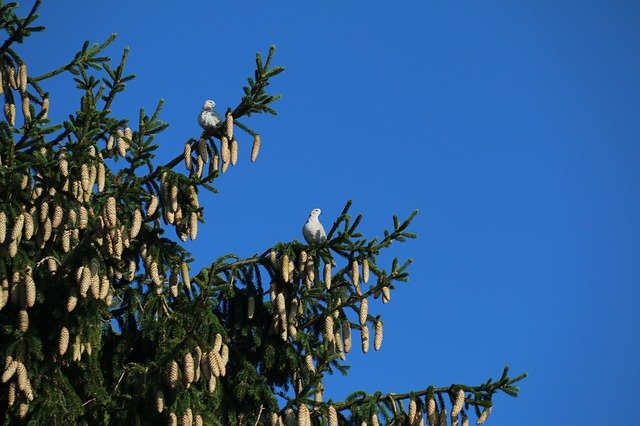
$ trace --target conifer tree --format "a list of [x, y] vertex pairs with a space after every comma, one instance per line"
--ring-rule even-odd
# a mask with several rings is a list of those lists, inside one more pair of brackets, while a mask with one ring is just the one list
[[[236, 164], [238, 143], [252, 143], [251, 161], [256, 161], [261, 142], [258, 132], [250, 127], [250, 114], [275, 113], [273, 104], [280, 96], [267, 93], [269, 82], [284, 69], [273, 65], [273, 46], [264, 59], [257, 53], [254, 71], [236, 108], [229, 108], [220, 124], [197, 135], [185, 136], [185, 144], [173, 159], [158, 161], [154, 142], [168, 125], [160, 119], [162, 100], [150, 115], [141, 109], [137, 120], [115, 116], [110, 109], [133, 76], [125, 71], [127, 49], [115, 65], [104, 53], [115, 36], [98, 45], [86, 42], [69, 62], [42, 75], [30, 75], [19, 46], [42, 27], [35, 25], [39, 0], [25, 18], [17, 16], [15, 3], [0, 4], [0, 27], [7, 36], [0, 46], [0, 68], [5, 120], [0, 122], [0, 339], [1, 370], [0, 411], [4, 424], [19, 422], [56, 425], [87, 424], [335, 425], [340, 424], [467, 424], [472, 416], [481, 424], [490, 413], [496, 392], [517, 396], [520, 377], [510, 378], [506, 367], [499, 379], [476, 385], [455, 384], [393, 394], [355, 392], [343, 402], [325, 399], [324, 377], [336, 371], [346, 372], [349, 351], [381, 349], [384, 312], [369, 311], [369, 301], [377, 297], [387, 304], [397, 284], [408, 280], [409, 261], [394, 260], [388, 268], [377, 261], [380, 253], [415, 235], [407, 230], [417, 211], [404, 220], [393, 217], [392, 227], [377, 238], [367, 238], [357, 231], [363, 215], [352, 216], [350, 200], [328, 230], [326, 242], [307, 244], [297, 241], [277, 242], [248, 258], [223, 254], [198, 272], [189, 267], [194, 259], [181, 243], [197, 237], [198, 225], [210, 216], [199, 202], [201, 191], [215, 191], [213, 184]], [[47, 114], [57, 101], [47, 90], [48, 79], [64, 74], [73, 78], [79, 91], [79, 107], [62, 122], [52, 122]]]

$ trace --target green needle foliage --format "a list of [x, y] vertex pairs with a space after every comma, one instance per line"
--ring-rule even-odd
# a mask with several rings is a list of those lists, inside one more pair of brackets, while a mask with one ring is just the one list
[[[394, 216], [391, 228], [379, 238], [367, 238], [357, 231], [363, 215], [351, 216], [351, 200], [334, 222], [324, 243], [313, 245], [282, 241], [249, 258], [224, 254], [198, 272], [189, 270], [193, 259], [181, 242], [196, 238], [198, 223], [204, 221], [205, 211], [197, 199], [201, 191], [215, 191], [214, 183], [237, 158], [235, 128], [253, 138], [253, 154], [257, 154], [260, 136], [239, 119], [264, 112], [274, 114], [273, 104], [280, 96], [267, 93], [270, 80], [285, 69], [271, 64], [275, 49], [271, 47], [264, 62], [258, 53], [255, 69], [236, 108], [228, 108], [225, 122], [195, 138], [186, 137], [185, 149], [165, 164], [157, 163], [154, 141], [168, 125], [160, 119], [162, 100], [149, 116], [142, 108], [136, 122], [113, 114], [111, 107], [134, 75], [125, 72], [128, 50], [115, 65], [103, 54], [115, 36], [98, 45], [86, 43], [69, 62], [40, 76], [31, 76], [17, 48], [34, 32], [44, 29], [35, 25], [39, 0], [25, 18], [17, 17], [15, 3], [0, 4], [0, 27], [8, 36], [0, 47], [0, 69], [5, 119], [0, 124], [0, 354], [4, 359], [0, 389], [0, 416], [5, 424], [175, 424], [247, 425], [264, 424], [400, 424], [459, 424], [473, 410], [482, 422], [493, 406], [493, 396], [500, 391], [517, 397], [517, 382], [526, 375], [510, 378], [506, 367], [500, 379], [473, 386], [454, 384], [401, 394], [355, 393], [344, 401], [323, 400], [324, 378], [334, 372], [348, 373], [347, 355], [357, 337], [361, 350], [379, 349], [382, 341], [382, 317], [369, 311], [369, 300], [381, 297], [387, 304], [397, 283], [408, 281], [411, 259], [383, 265], [378, 262], [380, 253], [415, 235], [407, 230], [418, 211], [403, 221]], [[49, 98], [47, 80], [65, 74], [72, 78], [80, 95], [79, 107], [59, 123], [48, 119]]]

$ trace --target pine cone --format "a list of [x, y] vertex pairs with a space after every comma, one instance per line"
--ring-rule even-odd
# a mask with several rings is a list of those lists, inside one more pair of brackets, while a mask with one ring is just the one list
[[257, 158], [259, 152], [261, 141], [260, 135], [256, 134], [257, 135], [254, 135], [253, 143], [251, 153], [251, 162], [255, 162]]

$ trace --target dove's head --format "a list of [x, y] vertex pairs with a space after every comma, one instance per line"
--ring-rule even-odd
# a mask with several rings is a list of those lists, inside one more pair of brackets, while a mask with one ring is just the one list
[[319, 208], [315, 208], [310, 212], [309, 217], [316, 217], [316, 218], [320, 216], [321, 214], [321, 210]]
[[212, 111], [215, 107], [216, 105], [214, 101], [212, 100], [206, 100], [203, 105], [202, 109], [208, 111]]

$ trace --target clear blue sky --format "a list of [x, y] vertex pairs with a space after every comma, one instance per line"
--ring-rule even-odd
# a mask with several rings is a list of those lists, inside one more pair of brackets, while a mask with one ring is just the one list
[[[396, 290], [389, 305], [374, 304], [370, 311], [384, 315], [386, 337], [381, 351], [364, 356], [353, 350], [351, 376], [331, 378], [327, 395], [338, 399], [357, 389], [400, 392], [453, 383], [477, 384], [509, 364], [513, 373], [529, 372], [519, 399], [498, 396], [490, 425], [628, 424], [639, 380], [640, 223], [640, 3], [631, 1], [473, 1], [445, 2], [227, 2], [60, 2], [44, 4], [41, 22], [49, 28], [26, 45], [25, 56], [35, 75], [67, 61], [86, 39], [100, 42], [113, 32], [120, 34], [109, 54], [117, 59], [123, 46], [131, 46], [128, 70], [139, 75], [114, 109], [135, 121], [139, 105], [151, 110], [160, 97], [167, 101], [162, 117], [172, 125], [159, 139], [161, 161], [177, 155], [186, 139], [200, 134], [195, 118], [204, 99], [214, 98], [222, 111], [238, 103], [245, 78], [252, 74], [254, 53], [278, 45], [275, 62], [288, 68], [271, 86], [284, 94], [277, 117], [257, 117], [247, 122], [262, 133], [263, 145], [257, 164], [249, 164], [250, 137], [240, 136], [240, 163], [217, 181], [221, 194], [206, 198], [206, 221], [196, 242], [189, 245], [201, 264], [230, 251], [249, 256], [281, 240], [301, 239], [300, 229], [311, 207], [322, 207], [324, 224], [329, 226], [348, 198], [354, 199], [354, 212], [364, 212], [363, 231], [370, 236], [381, 234], [394, 213], [406, 216], [415, 208], [421, 209], [412, 229], [421, 237], [395, 249], [392, 254], [414, 258], [411, 282]], [[50, 84], [53, 118], [63, 118], [78, 101], [68, 77]]]

